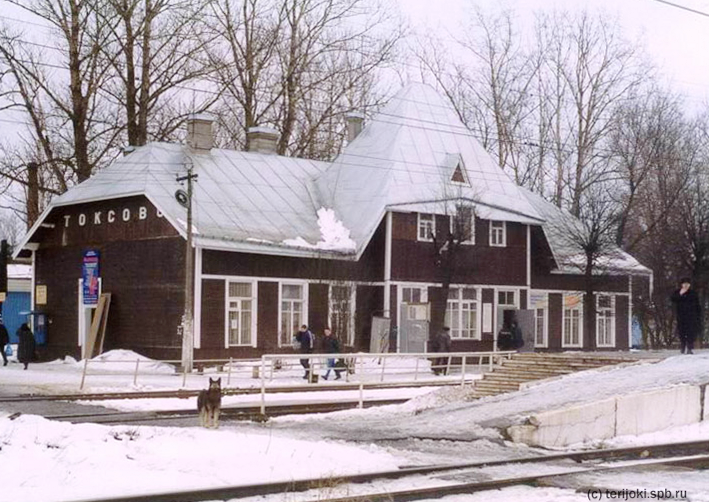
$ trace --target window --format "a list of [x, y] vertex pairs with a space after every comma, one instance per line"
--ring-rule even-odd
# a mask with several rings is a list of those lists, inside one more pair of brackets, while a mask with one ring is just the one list
[[535, 308], [535, 346], [542, 347], [546, 347], [546, 312], [544, 308]]
[[303, 324], [307, 324], [305, 310], [305, 284], [281, 284], [280, 299], [281, 297], [280, 322], [280, 345], [291, 345], [293, 334], [298, 331]]
[[431, 214], [418, 213], [418, 241], [432, 241], [435, 234], [435, 215]]
[[582, 347], [582, 304], [580, 295], [564, 295], [563, 322], [562, 347]]
[[342, 342], [350, 346], [354, 345], [355, 339], [354, 325], [355, 299], [355, 287], [352, 285], [331, 285], [330, 290], [330, 327], [337, 338]]
[[402, 290], [402, 303], [422, 303], [422, 289], [418, 288], [404, 287]]
[[450, 288], [449, 293], [445, 318], [445, 325], [450, 326], [451, 339], [480, 339], [478, 316], [479, 309], [478, 307], [477, 290], [469, 288]]
[[498, 306], [505, 306], [516, 307], [517, 306], [516, 301], [516, 296], [515, 291], [498, 291]]
[[254, 307], [255, 301], [253, 284], [249, 282], [234, 282], [228, 281], [228, 314], [227, 337], [228, 346], [250, 346], [254, 345], [255, 326], [254, 325], [255, 320]]
[[459, 238], [461, 243], [468, 244], [475, 244], [475, 215], [472, 207], [468, 206], [458, 205], [456, 208], [456, 212], [451, 218], [451, 232], [455, 238]]
[[529, 302], [529, 308], [533, 310], [534, 314], [534, 333], [535, 347], [547, 347], [548, 343], [548, 298], [546, 293], [538, 292], [530, 292]]
[[602, 347], [613, 347], [615, 344], [615, 336], [614, 296], [610, 295], [597, 295], [596, 324], [597, 346]]
[[490, 246], [502, 247], [506, 246], [506, 225], [504, 221], [490, 221]]

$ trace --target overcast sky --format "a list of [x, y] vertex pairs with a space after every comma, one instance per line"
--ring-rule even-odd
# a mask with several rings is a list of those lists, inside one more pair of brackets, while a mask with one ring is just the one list
[[657, 65], [672, 83], [672, 87], [686, 96], [688, 103], [698, 105], [709, 98], [709, 0], [667, 0], [673, 3], [707, 13], [707, 17], [653, 0], [425, 0], [398, 0], [403, 14], [407, 16], [416, 31], [428, 29], [453, 33], [461, 28], [461, 20], [466, 18], [471, 7], [477, 5], [489, 8], [509, 7], [514, 10], [521, 24], [531, 25], [534, 11], [550, 10], [556, 7], [567, 10], [587, 8], [592, 11], [601, 10], [611, 16], [617, 16], [627, 39], [640, 40]]

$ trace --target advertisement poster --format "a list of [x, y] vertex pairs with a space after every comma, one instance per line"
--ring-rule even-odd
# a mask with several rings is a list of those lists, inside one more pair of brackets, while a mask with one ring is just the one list
[[95, 250], [89, 250], [84, 252], [82, 266], [83, 293], [82, 296], [84, 305], [97, 305], [99, 297], [99, 252]]

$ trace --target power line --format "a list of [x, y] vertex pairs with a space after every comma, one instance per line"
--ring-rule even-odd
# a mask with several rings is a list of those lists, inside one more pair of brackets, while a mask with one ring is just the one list
[[694, 9], [678, 4], [665, 0], [653, 0], [659, 3], [665, 4], [676, 8], [694, 13], [702, 16], [709, 17], [709, 13], [708, 13]]

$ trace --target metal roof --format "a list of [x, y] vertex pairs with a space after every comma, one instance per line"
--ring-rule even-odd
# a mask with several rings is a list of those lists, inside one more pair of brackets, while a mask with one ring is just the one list
[[[435, 213], [445, 212], [445, 200], [464, 199], [477, 201], [485, 206], [497, 208], [496, 217], [503, 219], [509, 218], [539, 221], [543, 219], [521, 193], [519, 188], [497, 164], [460, 120], [448, 101], [432, 88], [423, 84], [410, 84], [402, 89], [344, 150], [317, 180], [318, 190], [326, 205], [337, 208], [338, 215], [351, 232], [352, 238], [358, 243], [367, 242], [387, 208], [409, 204], [427, 203]], [[457, 166], [463, 170], [467, 183], [456, 183], [451, 179]], [[442, 202], [436, 210], [436, 201]]]
[[[186, 235], [186, 209], [176, 201], [175, 192], [182, 187], [176, 180], [192, 165], [198, 177], [193, 189], [193, 230], [196, 245], [218, 249], [296, 256], [324, 256], [355, 258], [362, 253], [387, 210], [448, 213], [457, 201], [469, 201], [483, 218], [535, 224], [561, 217], [559, 211], [515, 184], [464, 126], [447, 100], [426, 84], [411, 84], [404, 87], [332, 163], [257, 153], [217, 149], [195, 151], [182, 144], [152, 143], [138, 148], [54, 200], [27, 235], [17, 251], [25, 246], [38, 226], [53, 207], [142, 194], [150, 200], [182, 235]], [[320, 208], [333, 209], [335, 218], [344, 224], [357, 248], [339, 249], [318, 245], [327, 240], [317, 215]], [[548, 224], [544, 226], [559, 265], [575, 253], [565, 249]], [[457, 169], [461, 171], [453, 181]]]

